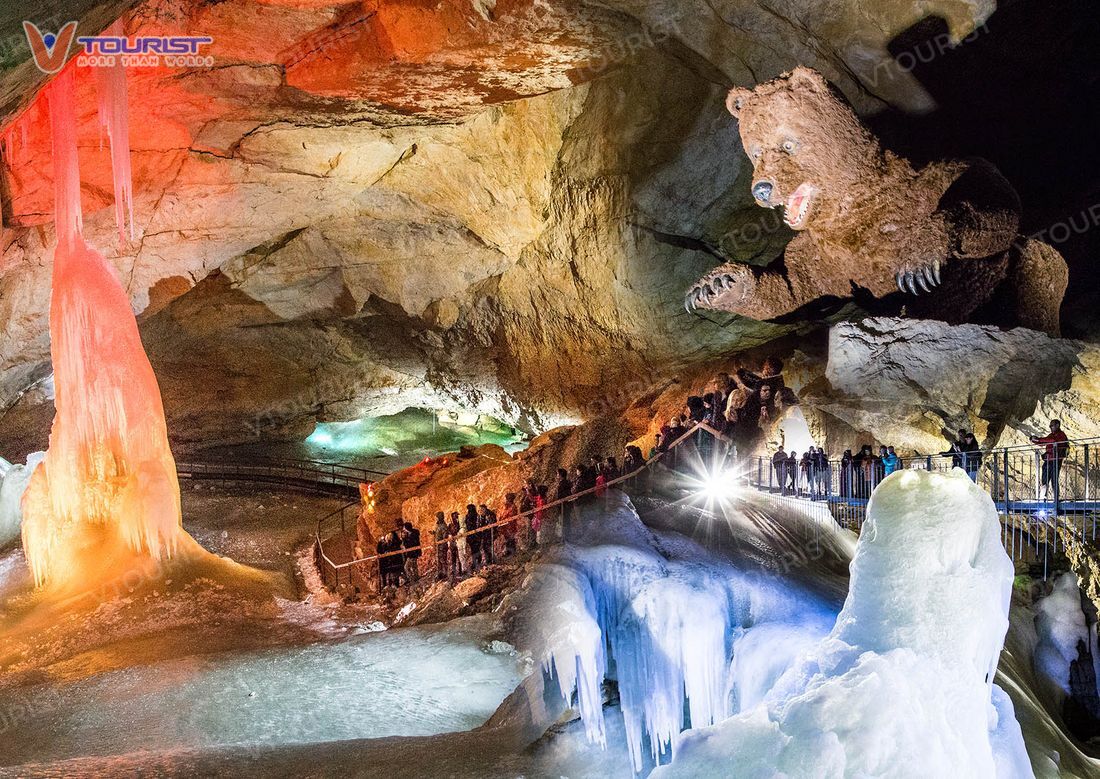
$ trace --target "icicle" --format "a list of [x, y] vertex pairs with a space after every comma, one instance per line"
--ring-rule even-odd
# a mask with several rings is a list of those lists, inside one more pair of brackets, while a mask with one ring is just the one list
[[[98, 101], [98, 114], [101, 128], [106, 130], [110, 145], [116, 220], [118, 228], [120, 243], [125, 243], [127, 219], [129, 226], [129, 237], [132, 242], [135, 238], [134, 229], [132, 182], [129, 137], [126, 68], [119, 59], [113, 66], [96, 68]], [[123, 32], [120, 23], [116, 23], [108, 30], [108, 34], [121, 36]]]
[[626, 497], [616, 493], [599, 503], [582, 508], [582, 518], [561, 565], [542, 565], [547, 581], [538, 583], [548, 606], [539, 612], [541, 644], [550, 648], [543, 667], [554, 670], [567, 697], [575, 689], [588, 740], [603, 745], [606, 741], [600, 686], [613, 662], [629, 755], [635, 774], [671, 759], [682, 739], [686, 707], [691, 728], [701, 728], [720, 722], [732, 714], [731, 701], [759, 700], [795, 660], [797, 652], [776, 650], [766, 641], [744, 639], [758, 630], [761, 636], [779, 636], [798, 649], [814, 645], [830, 630], [833, 611], [795, 588], [755, 572], [743, 573], [686, 541], [661, 543], [645, 529]]
[[106, 259], [85, 244], [81, 233], [80, 188], [72, 72], [60, 74], [46, 89], [51, 125], [58, 244], [54, 253], [50, 321], [56, 411], [45, 461], [35, 470], [23, 500], [23, 546], [36, 583], [66, 590], [85, 590], [118, 577], [149, 575], [145, 565], [198, 546], [182, 531], [179, 489], [157, 381], [142, 346], [129, 300]]
[[[46, 97], [50, 112], [55, 204], [55, 227], [60, 247], [74, 246], [78, 241], [82, 241], [83, 229], [80, 194], [79, 163], [77, 149], [77, 132], [74, 99], [74, 80], [71, 67], [56, 77], [48, 89]], [[57, 272], [55, 267], [55, 292]]]

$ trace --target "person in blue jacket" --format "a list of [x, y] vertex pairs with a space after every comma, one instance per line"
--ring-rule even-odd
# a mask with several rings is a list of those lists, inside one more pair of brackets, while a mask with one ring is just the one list
[[888, 476], [899, 469], [901, 466], [901, 461], [892, 446], [890, 447], [883, 447], [884, 451], [880, 456], [884, 467], [885, 476]]

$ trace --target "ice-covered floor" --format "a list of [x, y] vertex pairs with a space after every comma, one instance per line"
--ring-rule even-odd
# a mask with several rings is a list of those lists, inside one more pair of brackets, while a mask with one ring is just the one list
[[296, 556], [308, 543], [317, 518], [343, 503], [339, 499], [263, 490], [185, 485], [182, 492], [185, 528], [208, 550], [264, 572], [270, 584], [260, 587], [221, 571], [207, 565], [200, 570], [181, 560], [129, 569], [92, 591], [83, 602], [67, 608], [53, 608], [48, 617], [34, 620], [33, 599], [18, 594], [29, 587], [26, 563], [18, 546], [0, 554], [0, 688], [10, 687], [30, 675], [47, 675], [62, 682], [139, 663], [187, 655], [300, 644], [347, 635], [350, 625], [339, 625], [329, 610], [301, 598], [301, 587], [294, 581]]
[[328, 462], [386, 472], [391, 472], [414, 465], [425, 457], [434, 457], [463, 447], [496, 444], [513, 453], [526, 448], [528, 441], [526, 436], [507, 426], [486, 420], [482, 427], [476, 426], [438, 423], [434, 413], [419, 409], [409, 409], [398, 414], [339, 423], [321, 423], [305, 441], [291, 442], [267, 442], [263, 444], [241, 444], [206, 448], [201, 456], [246, 461], [260, 457], [280, 457]]
[[312, 542], [317, 520], [346, 504], [347, 499], [290, 491], [276, 490], [254, 485], [215, 485], [199, 482], [182, 482], [181, 489], [184, 529], [206, 549], [252, 567], [276, 571], [292, 576], [294, 571], [293, 559], [295, 550]]
[[485, 649], [492, 620], [480, 615], [440, 625], [367, 634], [340, 641], [251, 652], [193, 656], [112, 671], [63, 685], [41, 684], [0, 691], [0, 711], [5, 711], [7, 728], [0, 745], [0, 764], [9, 765], [77, 757], [224, 745], [242, 746], [303, 743], [396, 736], [424, 736], [474, 728], [484, 723], [519, 682], [525, 670], [524, 661], [512, 652], [491, 653]]
[[[307, 540], [316, 516], [332, 499], [266, 492], [184, 488], [187, 529], [208, 548], [266, 570], [284, 585], [266, 588], [220, 575], [219, 569], [195, 571], [182, 564], [155, 567], [144, 580], [120, 581], [118, 587], [68, 607], [53, 605], [48, 619], [40, 619], [19, 589], [28, 587], [26, 564], [18, 547], [0, 555], [0, 591], [13, 599], [0, 598], [0, 775], [100, 776], [116, 767], [123, 773], [166, 766], [188, 754], [200, 761], [215, 753], [245, 760], [257, 750], [308, 750], [308, 745], [403, 737], [416, 739], [475, 728], [486, 721], [529, 669], [530, 660], [491, 641], [500, 638], [499, 624], [487, 614], [438, 625], [367, 633], [350, 612], [295, 599], [290, 579], [294, 552]], [[193, 772], [209, 775], [209, 766]]]

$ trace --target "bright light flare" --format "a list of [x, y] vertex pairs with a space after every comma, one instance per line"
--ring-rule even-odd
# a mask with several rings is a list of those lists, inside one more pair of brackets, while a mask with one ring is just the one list
[[736, 474], [731, 470], [706, 475], [702, 483], [700, 491], [701, 495], [711, 502], [722, 502], [731, 500], [736, 497], [739, 490], [735, 482]]
[[740, 464], [724, 456], [711, 457], [709, 462], [704, 462], [704, 458], [695, 457], [687, 472], [682, 474], [681, 486], [687, 493], [686, 500], [692, 503], [703, 504], [711, 508], [730, 504], [740, 496], [741, 488], [745, 481], [746, 472]]

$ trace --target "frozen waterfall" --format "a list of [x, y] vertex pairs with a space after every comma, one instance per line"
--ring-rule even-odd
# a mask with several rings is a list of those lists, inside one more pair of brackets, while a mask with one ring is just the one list
[[[52, 142], [57, 242], [54, 252], [51, 286], [50, 327], [56, 410], [46, 458], [34, 472], [23, 500], [22, 540], [29, 566], [37, 586], [87, 588], [91, 582], [124, 575], [138, 558], [161, 561], [184, 551], [198, 556], [202, 550], [182, 531], [179, 488], [157, 381], [143, 347], [128, 297], [107, 260], [83, 241], [76, 102], [73, 74], [65, 71], [50, 83], [47, 92]], [[120, 121], [112, 124], [112, 144], [122, 143]], [[124, 90], [112, 98], [116, 115], [124, 108]]]
[[669, 758], [686, 727], [699, 728], [722, 721], [748, 704], [759, 701], [794, 660], [798, 649], [812, 645], [827, 633], [835, 613], [817, 597], [767, 572], [741, 570], [680, 535], [654, 532], [645, 527], [624, 494], [612, 492], [605, 501], [585, 507], [580, 531], [540, 575], [546, 577], [541, 613], [551, 615], [543, 625], [544, 665], [559, 677], [559, 686], [568, 697], [574, 693], [589, 739], [600, 744], [605, 737], [601, 691], [605, 678], [616, 680], [634, 771], [641, 771]]

